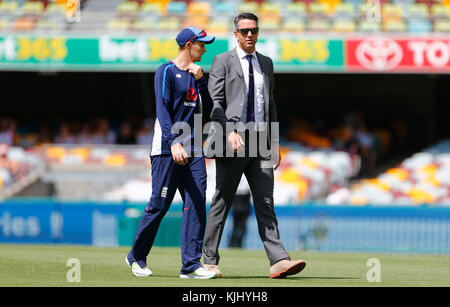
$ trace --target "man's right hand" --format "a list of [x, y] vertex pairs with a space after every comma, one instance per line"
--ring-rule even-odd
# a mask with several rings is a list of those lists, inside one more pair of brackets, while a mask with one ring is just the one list
[[232, 149], [236, 152], [240, 151], [244, 149], [245, 144], [241, 136], [236, 132], [233, 132], [228, 135], [228, 142]]
[[177, 143], [171, 146], [171, 151], [173, 159], [174, 162], [178, 164], [183, 166], [187, 164], [188, 162], [188, 156], [184, 148], [180, 143]]

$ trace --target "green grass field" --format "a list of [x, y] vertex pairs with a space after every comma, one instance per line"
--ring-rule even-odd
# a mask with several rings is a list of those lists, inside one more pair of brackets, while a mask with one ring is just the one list
[[[221, 251], [221, 269], [224, 277], [212, 280], [180, 280], [179, 271], [181, 265], [179, 248], [153, 248], [149, 256], [148, 262], [154, 276], [143, 278], [133, 276], [130, 269], [125, 263], [124, 258], [129, 249], [125, 247], [114, 248], [64, 245], [16, 245], [2, 244], [0, 248], [0, 286], [52, 286], [62, 287], [85, 286], [110, 286], [190, 287], [305, 287], [390, 286], [394, 287], [409, 286], [415, 287], [440, 286], [450, 286], [450, 255], [430, 255], [359, 253], [292, 252], [291, 257], [304, 259], [307, 263], [305, 270], [299, 274], [280, 280], [272, 280], [268, 278], [269, 265], [264, 251], [254, 251], [235, 249], [225, 249]], [[366, 265], [369, 258], [378, 258], [381, 265], [381, 282], [368, 283], [366, 275], [370, 268]], [[66, 276], [71, 267], [66, 265], [69, 258], [77, 258], [80, 262], [81, 282], [68, 282]]]

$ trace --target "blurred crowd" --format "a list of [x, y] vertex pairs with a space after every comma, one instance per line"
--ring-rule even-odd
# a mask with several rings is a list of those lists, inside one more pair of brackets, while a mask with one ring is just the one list
[[[378, 161], [393, 153], [399, 148], [403, 148], [406, 143], [412, 141], [407, 139], [410, 128], [404, 120], [395, 120], [388, 122], [381, 128], [370, 129], [363, 113], [359, 112], [350, 112], [332, 119], [292, 117], [288, 123], [282, 123], [281, 138], [287, 142], [300, 144], [307, 147], [320, 150], [327, 149], [346, 152], [352, 155], [357, 155], [361, 157], [361, 167], [360, 176], [374, 176]], [[19, 121], [10, 117], [1, 117], [0, 122], [0, 144], [4, 144], [26, 148], [44, 144], [78, 144], [82, 145], [91, 144], [127, 144], [150, 145], [152, 140], [154, 119], [131, 118], [116, 120], [109, 119], [102, 117], [90, 118], [86, 120], [63, 120]]]
[[336, 119], [330, 120], [326, 120], [322, 118], [306, 119], [299, 117], [293, 117], [288, 125], [281, 134], [290, 142], [297, 142], [309, 147], [317, 149], [327, 149], [346, 152], [357, 155], [361, 157], [361, 169], [359, 175], [364, 176], [374, 176], [379, 161], [391, 154], [394, 154], [401, 149], [405, 149], [405, 145], [409, 136], [408, 125], [405, 120], [398, 120], [386, 121], [385, 126], [380, 128], [369, 129], [368, 124], [363, 113], [357, 112], [351, 112]]
[[147, 145], [151, 144], [154, 121], [150, 119], [139, 120], [135, 119], [123, 120], [117, 122], [111, 123], [112, 121], [105, 118], [92, 118], [85, 121], [71, 120], [54, 122], [44, 121], [34, 124], [24, 124], [22, 127], [15, 119], [8, 117], [2, 117], [0, 120], [0, 144], [6, 144], [12, 146], [18, 146], [26, 148], [49, 143], [62, 144], [81, 144], [79, 145], [93, 144], [102, 145], [107, 144], [132, 145], [130, 144]]

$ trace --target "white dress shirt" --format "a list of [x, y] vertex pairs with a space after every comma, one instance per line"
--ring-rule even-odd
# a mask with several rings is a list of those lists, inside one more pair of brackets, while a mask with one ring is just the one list
[[[264, 117], [265, 113], [264, 102], [264, 80], [263, 73], [256, 54], [256, 50], [252, 54], [252, 63], [254, 74], [254, 82], [255, 112], [254, 110], [256, 127], [262, 126], [265, 120]], [[247, 98], [248, 94], [249, 80], [249, 63], [247, 57], [247, 53], [238, 46], [236, 46], [237, 52], [241, 65], [243, 71], [245, 83], [245, 97]], [[243, 111], [241, 117], [241, 122], [246, 123], [247, 119], [247, 100], [246, 98], [242, 105], [243, 107]]]

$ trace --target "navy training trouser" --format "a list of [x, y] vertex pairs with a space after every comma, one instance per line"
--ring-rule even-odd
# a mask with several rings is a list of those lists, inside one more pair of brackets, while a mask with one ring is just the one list
[[135, 261], [143, 267], [146, 263], [146, 259], [151, 249], [161, 221], [167, 212], [172, 202], [177, 189], [178, 189], [183, 200], [183, 211], [181, 231], [181, 253], [182, 263], [181, 274], [187, 274], [192, 272], [202, 266], [200, 262], [202, 254], [202, 248], [206, 222], [206, 210], [205, 206], [206, 198], [206, 166], [204, 157], [195, 157], [189, 158], [189, 162], [184, 166], [178, 165], [173, 161], [172, 156], [166, 155], [151, 156], [152, 182], [152, 195], [140, 222], [131, 250], [127, 256], [130, 263]]

